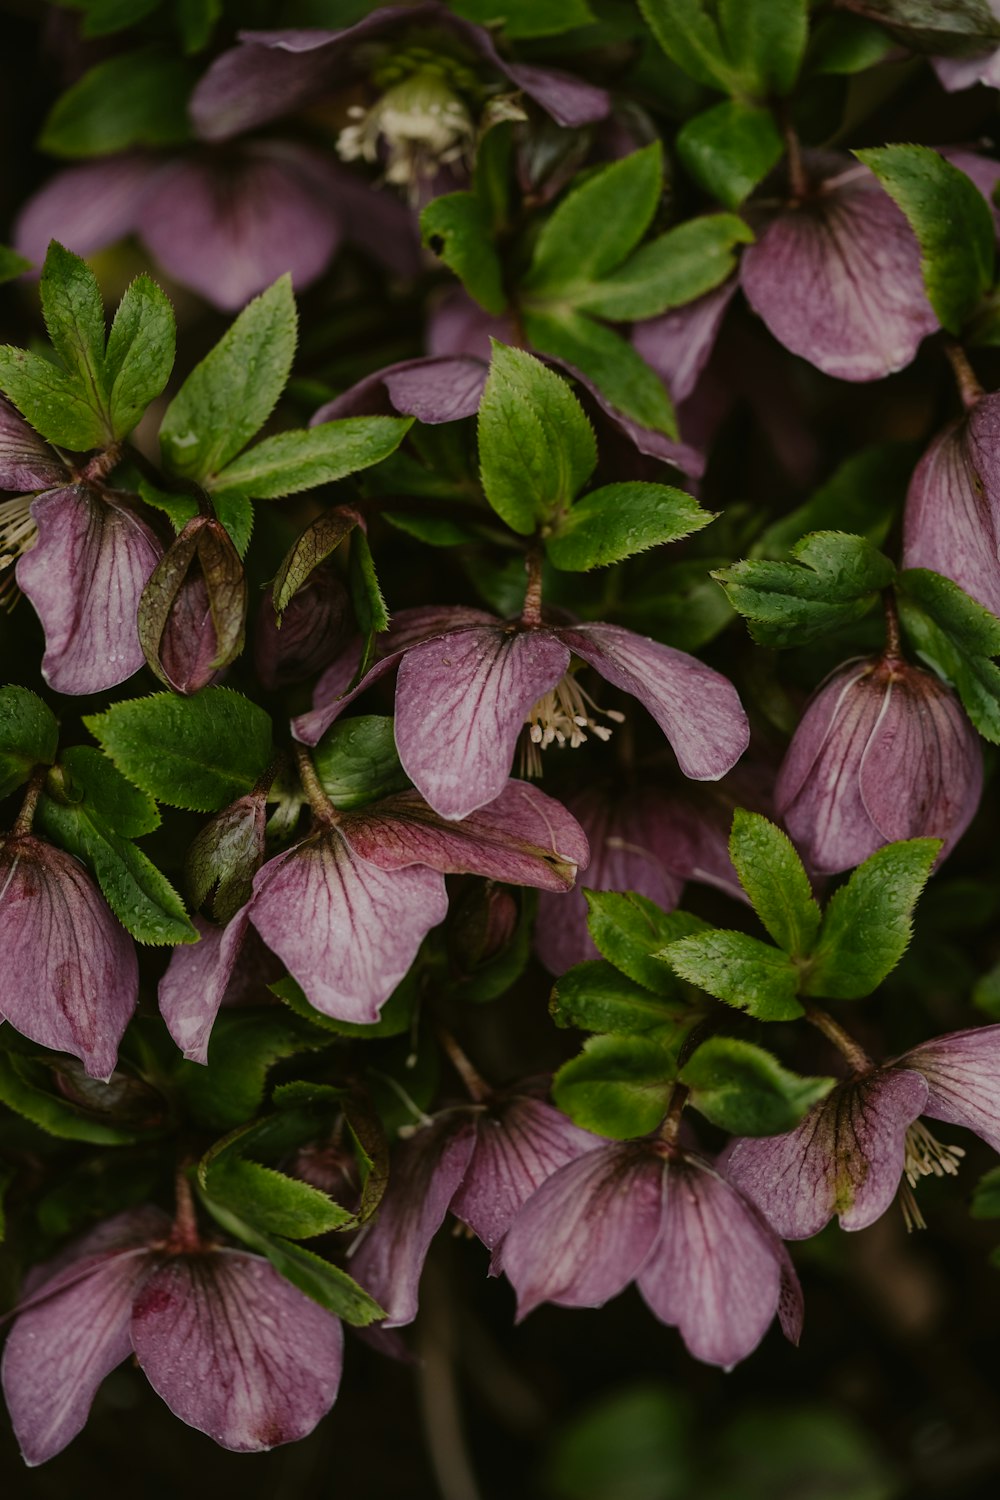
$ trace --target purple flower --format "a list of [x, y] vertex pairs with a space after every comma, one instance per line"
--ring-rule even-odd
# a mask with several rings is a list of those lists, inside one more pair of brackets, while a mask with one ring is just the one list
[[939, 1143], [918, 1117], [922, 1115], [967, 1127], [1000, 1152], [1000, 1026], [988, 1026], [950, 1034], [917, 1046], [891, 1064], [862, 1071], [836, 1088], [808, 1112], [795, 1130], [781, 1136], [739, 1141], [729, 1155], [728, 1169], [734, 1181], [754, 1200], [782, 1238], [804, 1239], [818, 1232], [836, 1214], [845, 1230], [865, 1229], [888, 1209], [905, 1174], [902, 1205], [910, 1228], [924, 1224], [911, 1191], [922, 1176], [954, 1175], [964, 1151]]
[[288, 603], [278, 624], [276, 619], [271, 588], [262, 597], [257, 616], [254, 646], [254, 667], [262, 685], [268, 692], [304, 680], [323, 670], [346, 646], [353, 626], [351, 610], [346, 589], [333, 565], [323, 564], [314, 570]]
[[175, 949], [159, 990], [160, 1007], [172, 1036], [189, 1058], [205, 1062], [210, 1032], [251, 923], [319, 1011], [355, 1023], [374, 1023], [384, 1002], [407, 973], [426, 933], [443, 920], [448, 909], [444, 873], [476, 874], [510, 883], [560, 890], [568, 888], [589, 857], [585, 838], [579, 826], [560, 804], [529, 784], [510, 780], [496, 800], [459, 824], [445, 822], [414, 792], [399, 793], [315, 828], [305, 839], [268, 861], [255, 875], [251, 897], [223, 929], [206, 929], [197, 945]]
[[573, 655], [593, 667], [608, 682], [636, 698], [649, 711], [673, 747], [684, 775], [697, 780], [716, 780], [732, 768], [748, 745], [750, 728], [738, 696], [730, 681], [692, 656], [611, 624], [528, 626], [465, 608], [402, 611], [386, 642], [387, 652], [349, 692], [353, 656], [333, 665], [317, 684], [311, 712], [293, 721], [297, 739], [313, 745], [353, 698], [399, 662], [395, 707], [395, 738], [404, 769], [433, 809], [445, 818], [459, 819], [497, 798], [509, 774], [517, 743], [526, 726], [532, 762], [551, 744], [576, 747], [591, 734], [606, 740], [611, 732], [602, 720], [622, 721], [617, 711], [603, 711], [580, 686], [570, 668]]
[[351, 1272], [388, 1313], [383, 1328], [407, 1325], [416, 1317], [420, 1276], [430, 1244], [449, 1210], [491, 1250], [496, 1247], [522, 1205], [555, 1170], [602, 1144], [600, 1139], [578, 1128], [552, 1106], [525, 1093], [515, 1092], [450, 1110], [415, 1131], [397, 1147], [377, 1220], [363, 1233], [352, 1250]]
[[4, 961], [0, 986], [0, 1015], [31, 1041], [81, 1059], [89, 1075], [107, 1081], [115, 1068], [119, 1043], [137, 1003], [138, 969], [133, 941], [113, 915], [85, 869], [75, 858], [28, 833], [13, 832], [0, 837], [0, 918], [2, 922]]
[[38, 1273], [7, 1340], [3, 1358], [3, 1386], [12, 1421], [25, 1461], [32, 1467], [56, 1455], [83, 1429], [97, 1388], [108, 1373], [133, 1353], [151, 1384], [176, 1416], [234, 1452], [257, 1452], [306, 1436], [331, 1407], [337, 1395], [342, 1363], [342, 1329], [338, 1320], [283, 1279], [265, 1260], [243, 1251], [217, 1246], [179, 1249], [167, 1216], [153, 1207], [127, 1211], [99, 1226]]
[[634, 1280], [649, 1308], [662, 1323], [677, 1327], [689, 1351], [697, 1358], [728, 1369], [754, 1351], [777, 1312], [785, 1336], [797, 1343], [802, 1321], [801, 1290], [785, 1248], [748, 1198], [702, 1156], [648, 1140], [601, 1146], [555, 1172], [523, 1206], [493, 1259], [516, 1288], [519, 1320], [544, 1301], [567, 1307], [600, 1307]]
[[903, 566], [929, 568], [950, 578], [994, 614], [1000, 614], [1000, 463], [997, 458], [1000, 435], [1000, 396], [989, 394], [976, 401], [964, 417], [953, 423], [937, 436], [915, 470], [908, 491], [904, 521]]
[[777, 777], [775, 809], [809, 865], [819, 873], [837, 873], [857, 865], [888, 842], [923, 836], [943, 838], [942, 859], [949, 853], [975, 814], [982, 787], [982, 757], [978, 739], [953, 692], [931, 673], [905, 663], [896, 655], [845, 662], [816, 692], [796, 730]]
[[149, 667], [161, 681], [178, 693], [193, 694], [214, 681], [220, 670], [236, 659], [244, 644], [247, 599], [247, 585], [240, 557], [225, 527], [216, 518], [199, 515], [190, 520], [167, 550], [149, 578], [139, 602], [137, 620], [139, 639]]
[[919, 245], [903, 214], [870, 171], [852, 158], [831, 153], [806, 152], [803, 165], [809, 181], [804, 191], [792, 198], [742, 254], [740, 282], [750, 304], [780, 343], [835, 378], [851, 381], [873, 381], [902, 368], [912, 360], [922, 339], [940, 326], [922, 284]]
[[738, 279], [734, 276], [694, 301], [657, 317], [648, 319], [634, 326], [631, 340], [637, 351], [665, 383], [675, 403], [681, 403], [691, 396], [715, 346], [725, 313], [738, 288]]

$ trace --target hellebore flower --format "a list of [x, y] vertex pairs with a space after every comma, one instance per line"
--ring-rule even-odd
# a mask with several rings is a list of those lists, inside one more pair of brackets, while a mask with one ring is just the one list
[[922, 836], [943, 838], [942, 859], [950, 852], [974, 816], [982, 788], [982, 758], [979, 740], [953, 692], [935, 676], [890, 654], [845, 663], [817, 690], [795, 732], [777, 777], [774, 808], [808, 863], [818, 873], [832, 874], [854, 867], [888, 842]]
[[1000, 614], [1000, 461], [1000, 395], [986, 395], [975, 401], [970, 410], [936, 437], [915, 470], [909, 486], [904, 517], [903, 567], [927, 568], [948, 577], [994, 614]]
[[244, 643], [248, 588], [239, 555], [225, 527], [217, 519], [198, 515], [189, 521], [168, 549], [148, 579], [138, 606], [138, 634], [147, 663], [159, 679], [176, 692], [192, 695], [213, 681], [219, 672], [240, 654]]
[[611, 732], [600, 719], [622, 720], [618, 712], [605, 712], [582, 690], [569, 666], [574, 655], [594, 668], [605, 680], [636, 698], [652, 715], [674, 749], [683, 774], [695, 780], [717, 780], [737, 762], [749, 743], [749, 724], [735, 689], [725, 677], [687, 654], [609, 623], [557, 626], [500, 620], [480, 610], [402, 610], [385, 643], [387, 652], [349, 692], [356, 652], [335, 663], [317, 682], [311, 711], [292, 722], [295, 737], [312, 746], [353, 698], [399, 662], [395, 707], [395, 740], [404, 769], [432, 808], [444, 818], [460, 819], [497, 798], [507, 779], [521, 732], [527, 726], [532, 764], [551, 743], [576, 747], [591, 734], [606, 740]]
[[384, 1002], [407, 973], [426, 933], [444, 919], [448, 908], [444, 874], [476, 874], [506, 882], [558, 890], [568, 888], [589, 855], [580, 825], [558, 803], [529, 784], [510, 780], [496, 800], [459, 824], [443, 822], [414, 791], [402, 792], [350, 813], [331, 813], [306, 838], [264, 864], [254, 878], [252, 896], [223, 929], [206, 930], [198, 944], [175, 949], [159, 990], [160, 1007], [171, 1035], [189, 1058], [204, 1062], [211, 1029], [250, 924], [285, 965], [315, 1009], [353, 1023], [374, 1023]]
[[862, 382], [881, 378], [910, 364], [922, 339], [940, 327], [923, 286], [918, 243], [906, 218], [869, 170], [852, 158], [834, 153], [805, 152], [802, 165], [808, 180], [743, 252], [739, 276], [747, 300], [779, 342], [827, 374], [843, 380]]
[[517, 1091], [449, 1110], [412, 1133], [395, 1148], [388, 1185], [376, 1218], [351, 1248], [351, 1273], [388, 1313], [382, 1328], [398, 1327], [412, 1322], [417, 1312], [419, 1282], [427, 1251], [449, 1210], [493, 1251], [523, 1204], [553, 1172], [603, 1142], [574, 1125], [561, 1112], [540, 1099]]
[[522, 1207], [494, 1256], [494, 1266], [508, 1277], [517, 1292], [519, 1321], [544, 1301], [567, 1307], [600, 1307], [634, 1280], [648, 1307], [662, 1323], [677, 1327], [689, 1352], [700, 1360], [729, 1369], [756, 1349], [777, 1312], [784, 1335], [797, 1344], [802, 1322], [801, 1290], [784, 1246], [749, 1199], [702, 1156], [653, 1140], [603, 1145], [555, 1172]]
[[819, 1232], [836, 1213], [844, 1230], [867, 1228], [888, 1209], [905, 1174], [907, 1180], [901, 1201], [908, 1227], [924, 1227], [912, 1190], [923, 1175], [955, 1175], [963, 1150], [939, 1143], [918, 1117], [922, 1115], [967, 1127], [1000, 1153], [1000, 1026], [988, 1026], [946, 1035], [920, 1045], [882, 1068], [860, 1059], [855, 1077], [839, 1085], [808, 1112], [795, 1130], [780, 1136], [738, 1141], [728, 1157], [728, 1172], [784, 1239], [803, 1239]]
[[3, 1357], [3, 1387], [13, 1426], [26, 1462], [33, 1467], [58, 1454], [83, 1428], [99, 1384], [132, 1353], [153, 1387], [176, 1416], [234, 1452], [258, 1452], [306, 1436], [336, 1400], [342, 1365], [342, 1327], [336, 1318], [286, 1281], [264, 1258], [216, 1244], [187, 1248], [172, 1231], [169, 1217], [153, 1207], [122, 1212], [76, 1242], [37, 1275], [8, 1338]]
[[0, 1015], [27, 1037], [45, 1047], [79, 1057], [90, 1076], [107, 1081], [115, 1068], [119, 1043], [138, 1001], [138, 965], [132, 939], [113, 915], [83, 866], [72, 856], [24, 831], [0, 835], [0, 920], [2, 924], [4, 961], [0, 985]]
[[112, 490], [74, 470], [28, 426], [14, 408], [0, 398], [0, 489], [32, 491], [0, 504], [0, 602], [14, 601], [13, 579], [5, 573], [15, 561], [16, 585], [28, 598], [42, 622], [47, 643], [41, 670], [50, 687], [67, 694], [85, 694], [105, 690], [129, 678], [144, 662], [135, 619], [142, 590], [163, 551], [157, 537], [133, 509], [138, 497]]
[[257, 616], [254, 646], [254, 667], [263, 687], [269, 691], [303, 680], [323, 670], [345, 647], [354, 627], [347, 591], [335, 569], [328, 563], [315, 568], [284, 609], [279, 626], [274, 610], [272, 589], [268, 589], [261, 601]]

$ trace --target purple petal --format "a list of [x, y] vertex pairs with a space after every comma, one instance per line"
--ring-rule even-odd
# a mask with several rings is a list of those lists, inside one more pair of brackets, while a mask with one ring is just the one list
[[489, 367], [478, 359], [462, 357], [408, 359], [387, 367], [363, 379], [317, 411], [311, 420], [310, 425], [350, 416], [403, 414], [416, 417], [420, 422], [432, 425], [451, 422], [477, 413]]
[[281, 958], [316, 1010], [352, 1023], [374, 1023], [380, 1008], [408, 970], [425, 935], [446, 916], [447, 900], [443, 876], [421, 866], [386, 873], [356, 856], [345, 838], [334, 828], [267, 862], [255, 877], [249, 917], [269, 948]]
[[467, 1171], [477, 1138], [470, 1113], [451, 1111], [398, 1145], [392, 1159], [388, 1186], [379, 1208], [378, 1218], [358, 1242], [350, 1262], [350, 1272], [386, 1311], [387, 1317], [380, 1327], [391, 1328], [410, 1324], [417, 1314], [419, 1282], [426, 1254]]
[[102, 691], [126, 680], [144, 664], [136, 622], [139, 598], [163, 551], [153, 532], [122, 500], [106, 493], [100, 498], [81, 485], [43, 494], [30, 508], [38, 529], [37, 543], [17, 561], [17, 582], [42, 620], [47, 644], [41, 667], [47, 683], [59, 693], [84, 694]]
[[923, 289], [918, 243], [904, 216], [873, 175], [849, 157], [806, 153], [806, 169], [822, 175], [804, 202], [792, 204], [778, 215], [742, 256], [740, 276], [747, 299], [778, 341], [831, 376], [850, 381], [874, 381], [910, 364], [922, 339], [940, 326]]
[[675, 403], [680, 403], [691, 395], [712, 352], [726, 311], [738, 287], [738, 278], [732, 277], [714, 290], [690, 303], [658, 317], [636, 324], [632, 333], [632, 342], [637, 351], [666, 384]]
[[611, 98], [605, 90], [587, 83], [563, 71], [526, 65], [507, 65], [497, 56], [498, 64], [502, 72], [560, 125], [569, 128], [579, 127], [604, 118], [610, 112]]
[[707, 1164], [691, 1156], [667, 1166], [662, 1233], [638, 1278], [638, 1286], [651, 1311], [665, 1324], [677, 1327], [690, 1353], [700, 1360], [729, 1369], [756, 1349], [779, 1308], [784, 1268], [784, 1248], [743, 1195]]
[[342, 1367], [342, 1329], [338, 1320], [284, 1279], [268, 1262], [245, 1253], [225, 1250], [198, 1256], [173, 1256], [153, 1269], [136, 1296], [130, 1332], [136, 1356], [151, 1384], [176, 1416], [234, 1452], [259, 1452], [306, 1436], [334, 1404]]
[[219, 929], [196, 914], [192, 919], [200, 935], [198, 943], [177, 945], [173, 950], [168, 966], [159, 983], [158, 996], [159, 1008], [170, 1035], [188, 1060], [206, 1064], [211, 1032], [247, 935], [250, 908], [247, 904], [234, 915], [225, 927]]
[[156, 175], [159, 164], [155, 157], [135, 154], [93, 161], [59, 172], [28, 200], [15, 225], [13, 236], [16, 250], [41, 268], [50, 240], [54, 238], [78, 255], [86, 256], [118, 241], [135, 229], [144, 192]]
[[590, 1151], [551, 1175], [517, 1214], [494, 1259], [517, 1291], [519, 1321], [543, 1301], [571, 1307], [600, 1306], [619, 1293], [640, 1270], [660, 1232], [665, 1162], [645, 1146], [615, 1144]]
[[863, 1229], [880, 1217], [891, 1204], [903, 1172], [906, 1130], [927, 1105], [927, 1085], [918, 1072], [885, 1068], [863, 1078], [841, 1084], [807, 1114], [794, 1131], [775, 1137], [739, 1141], [728, 1158], [728, 1176], [757, 1205], [779, 1236], [785, 1239], [805, 1239], [820, 1231], [836, 1212], [844, 1230]]
[[695, 479], [701, 478], [705, 469], [705, 456], [699, 450], [684, 442], [677, 442], [660, 432], [642, 426], [619, 411], [596, 384], [579, 368], [563, 360], [549, 359], [548, 363], [566, 371], [586, 390], [600, 409], [619, 431], [624, 434], [640, 453], [672, 465]]
[[119, 1042], [135, 1008], [138, 991], [138, 969], [134, 943], [110, 911], [85, 869], [76, 859], [30, 835], [9, 835], [0, 841], [0, 907], [4, 920], [4, 964], [0, 981], [0, 1014], [25, 1036], [50, 1049], [69, 1053], [81, 1060], [90, 1076], [107, 1081], [115, 1067]]
[[65, 485], [68, 476], [66, 468], [52, 448], [39, 436], [7, 401], [0, 397], [0, 489], [19, 492], [40, 490]]
[[535, 886], [544, 890], [567, 890], [574, 880], [578, 868], [586, 868], [589, 852], [584, 831], [562, 805], [530, 783], [510, 780], [498, 798], [458, 822], [445, 820], [431, 809], [416, 792], [408, 791], [386, 798], [360, 813], [345, 816], [340, 827], [354, 850], [362, 858], [384, 870], [400, 870], [420, 863], [444, 874], [475, 874], [512, 884]]
[[491, 338], [509, 345], [518, 343], [516, 328], [510, 318], [491, 315], [483, 309], [459, 286], [447, 291], [433, 307], [429, 316], [426, 333], [426, 347], [430, 356], [469, 356], [488, 366], [492, 356]]
[[434, 810], [449, 819], [460, 819], [497, 798], [505, 786], [525, 716], [541, 696], [556, 685], [569, 666], [569, 651], [551, 630], [512, 630], [498, 624], [464, 629], [411, 648], [402, 662], [397, 680], [395, 730], [397, 748], [405, 771]]
[[341, 34], [318, 31], [301, 33], [313, 50], [293, 50], [261, 33], [262, 40], [244, 38], [241, 44], [218, 56], [196, 86], [189, 102], [189, 113], [197, 134], [205, 141], [223, 141], [297, 109], [321, 95], [330, 78], [331, 60], [324, 49], [326, 43]]
[[475, 1148], [465, 1176], [450, 1204], [453, 1213], [467, 1225], [489, 1249], [494, 1250], [523, 1204], [555, 1171], [584, 1154], [605, 1144], [601, 1138], [579, 1128], [558, 1110], [542, 1100], [524, 1096], [514, 1096], [480, 1113], [476, 1118]]
[[934, 1039], [911, 1050], [898, 1061], [907, 1068], [918, 1071], [928, 1081], [928, 1099], [922, 1111], [927, 1117], [965, 1126], [974, 1132], [1000, 1153], [1000, 1025], [973, 1028]]
[[980, 53], [970, 57], [941, 57], [930, 59], [944, 89], [949, 92], [961, 91], [981, 83], [989, 87], [1000, 88], [1000, 50]]
[[559, 630], [559, 637], [575, 654], [583, 658], [608, 681], [637, 698], [652, 715], [675, 751], [682, 773], [694, 780], [717, 780], [734, 766], [749, 744], [749, 725], [737, 692], [729, 680], [694, 657], [614, 625], [594, 624]]
[[254, 646], [254, 665], [262, 685], [269, 691], [309, 678], [329, 665], [345, 648], [352, 625], [350, 604], [346, 589], [335, 569], [330, 564], [320, 564], [286, 606], [279, 626], [275, 614], [271, 589], [262, 597], [258, 610]]

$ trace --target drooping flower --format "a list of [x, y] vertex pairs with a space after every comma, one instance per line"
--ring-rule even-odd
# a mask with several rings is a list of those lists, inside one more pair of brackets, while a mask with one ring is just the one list
[[797, 1343], [802, 1321], [801, 1290], [784, 1246], [748, 1198], [702, 1156], [651, 1140], [603, 1145], [556, 1171], [522, 1207], [494, 1257], [494, 1266], [508, 1277], [517, 1291], [519, 1320], [544, 1301], [567, 1307], [600, 1307], [634, 1280], [649, 1308], [662, 1323], [677, 1327], [689, 1352], [702, 1361], [730, 1368], [755, 1350], [777, 1312], [784, 1335]]
[[567, 889], [588, 859], [586, 840], [578, 824], [562, 806], [530, 784], [510, 780], [496, 800], [459, 824], [442, 821], [416, 792], [402, 792], [350, 813], [334, 813], [290, 849], [268, 860], [255, 875], [251, 897], [222, 929], [204, 927], [198, 944], [176, 948], [159, 989], [160, 1009], [175, 1040], [189, 1058], [204, 1062], [211, 1030], [250, 924], [285, 965], [316, 1009], [349, 1022], [370, 1023], [409, 968], [425, 935], [447, 915], [445, 873], [465, 873], [545, 889]]
[[133, 1354], [153, 1387], [176, 1416], [234, 1452], [260, 1452], [307, 1435], [335, 1402], [342, 1366], [342, 1328], [337, 1319], [290, 1284], [262, 1257], [216, 1244], [186, 1248], [171, 1231], [171, 1219], [155, 1207], [127, 1211], [100, 1225], [39, 1272], [9, 1334], [3, 1356], [2, 1387], [25, 1462], [33, 1467], [58, 1454], [83, 1429], [97, 1388], [108, 1373]]
[[314, 745], [352, 699], [398, 663], [395, 733], [402, 766], [433, 809], [445, 818], [460, 819], [498, 797], [507, 778], [523, 728], [536, 754], [552, 744], [576, 746], [590, 735], [606, 740], [611, 732], [603, 720], [619, 721], [619, 715], [602, 710], [582, 688], [570, 666], [574, 656], [594, 668], [606, 681], [635, 697], [650, 712], [674, 749], [683, 774], [695, 780], [717, 780], [741, 757], [749, 741], [748, 723], [736, 691], [726, 678], [689, 655], [612, 624], [596, 623], [571, 626], [527, 625], [464, 608], [402, 611], [386, 642], [386, 653], [349, 692], [356, 652], [330, 667], [316, 685], [312, 711], [294, 720], [293, 731], [301, 742]]
[[848, 381], [877, 380], [909, 364], [922, 340], [940, 326], [922, 284], [919, 245], [904, 215], [868, 169], [852, 158], [834, 153], [804, 153], [805, 188], [794, 194], [742, 254], [740, 282], [750, 304], [779, 342], [829, 375]]
[[855, 866], [888, 842], [925, 835], [944, 839], [943, 858], [950, 852], [976, 812], [982, 786], [982, 758], [978, 738], [953, 692], [934, 675], [888, 654], [845, 663], [817, 690], [797, 728], [779, 772], [775, 790], [775, 809], [809, 865], [819, 873], [836, 873]]
[[244, 641], [248, 590], [240, 557], [225, 527], [216, 518], [200, 515], [190, 519], [151, 573], [138, 603], [137, 622], [139, 640], [149, 667], [168, 686], [178, 693], [193, 694], [214, 681], [219, 672], [241, 652]]
[[119, 1043], [137, 1004], [138, 968], [133, 939], [114, 917], [84, 867], [70, 855], [27, 832], [14, 832], [0, 836], [0, 928], [5, 956], [0, 983], [0, 1015], [25, 1036], [47, 1048], [79, 1057], [90, 1076], [107, 1081], [115, 1068]]

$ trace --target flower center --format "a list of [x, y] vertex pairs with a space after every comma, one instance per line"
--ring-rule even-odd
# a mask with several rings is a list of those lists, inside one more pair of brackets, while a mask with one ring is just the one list
[[0, 607], [10, 611], [16, 603], [19, 594], [13, 569], [18, 558], [33, 547], [37, 539], [37, 528], [30, 514], [30, 505], [34, 496], [19, 496], [0, 504]]
[[417, 198], [424, 183], [435, 176], [441, 167], [459, 161], [470, 167], [476, 129], [467, 106], [439, 69], [427, 64], [387, 89], [372, 107], [354, 106], [347, 112], [353, 123], [342, 129], [336, 147], [344, 161], [361, 159], [374, 164], [383, 148], [386, 160], [384, 181], [406, 189], [411, 200]]
[[940, 1143], [920, 1119], [908, 1127], [905, 1137], [904, 1173], [907, 1179], [900, 1192], [900, 1203], [908, 1231], [927, 1227], [913, 1192], [921, 1177], [957, 1175], [965, 1149]]
[[567, 673], [556, 686], [544, 695], [532, 708], [526, 718], [527, 736], [522, 738], [521, 755], [522, 776], [537, 778], [542, 774], [541, 752], [554, 743], [560, 748], [576, 748], [585, 743], [590, 733], [603, 741], [610, 739], [612, 730], [597, 721], [597, 715], [620, 725], [626, 716], [617, 710], [604, 710], [580, 687], [572, 673]]

